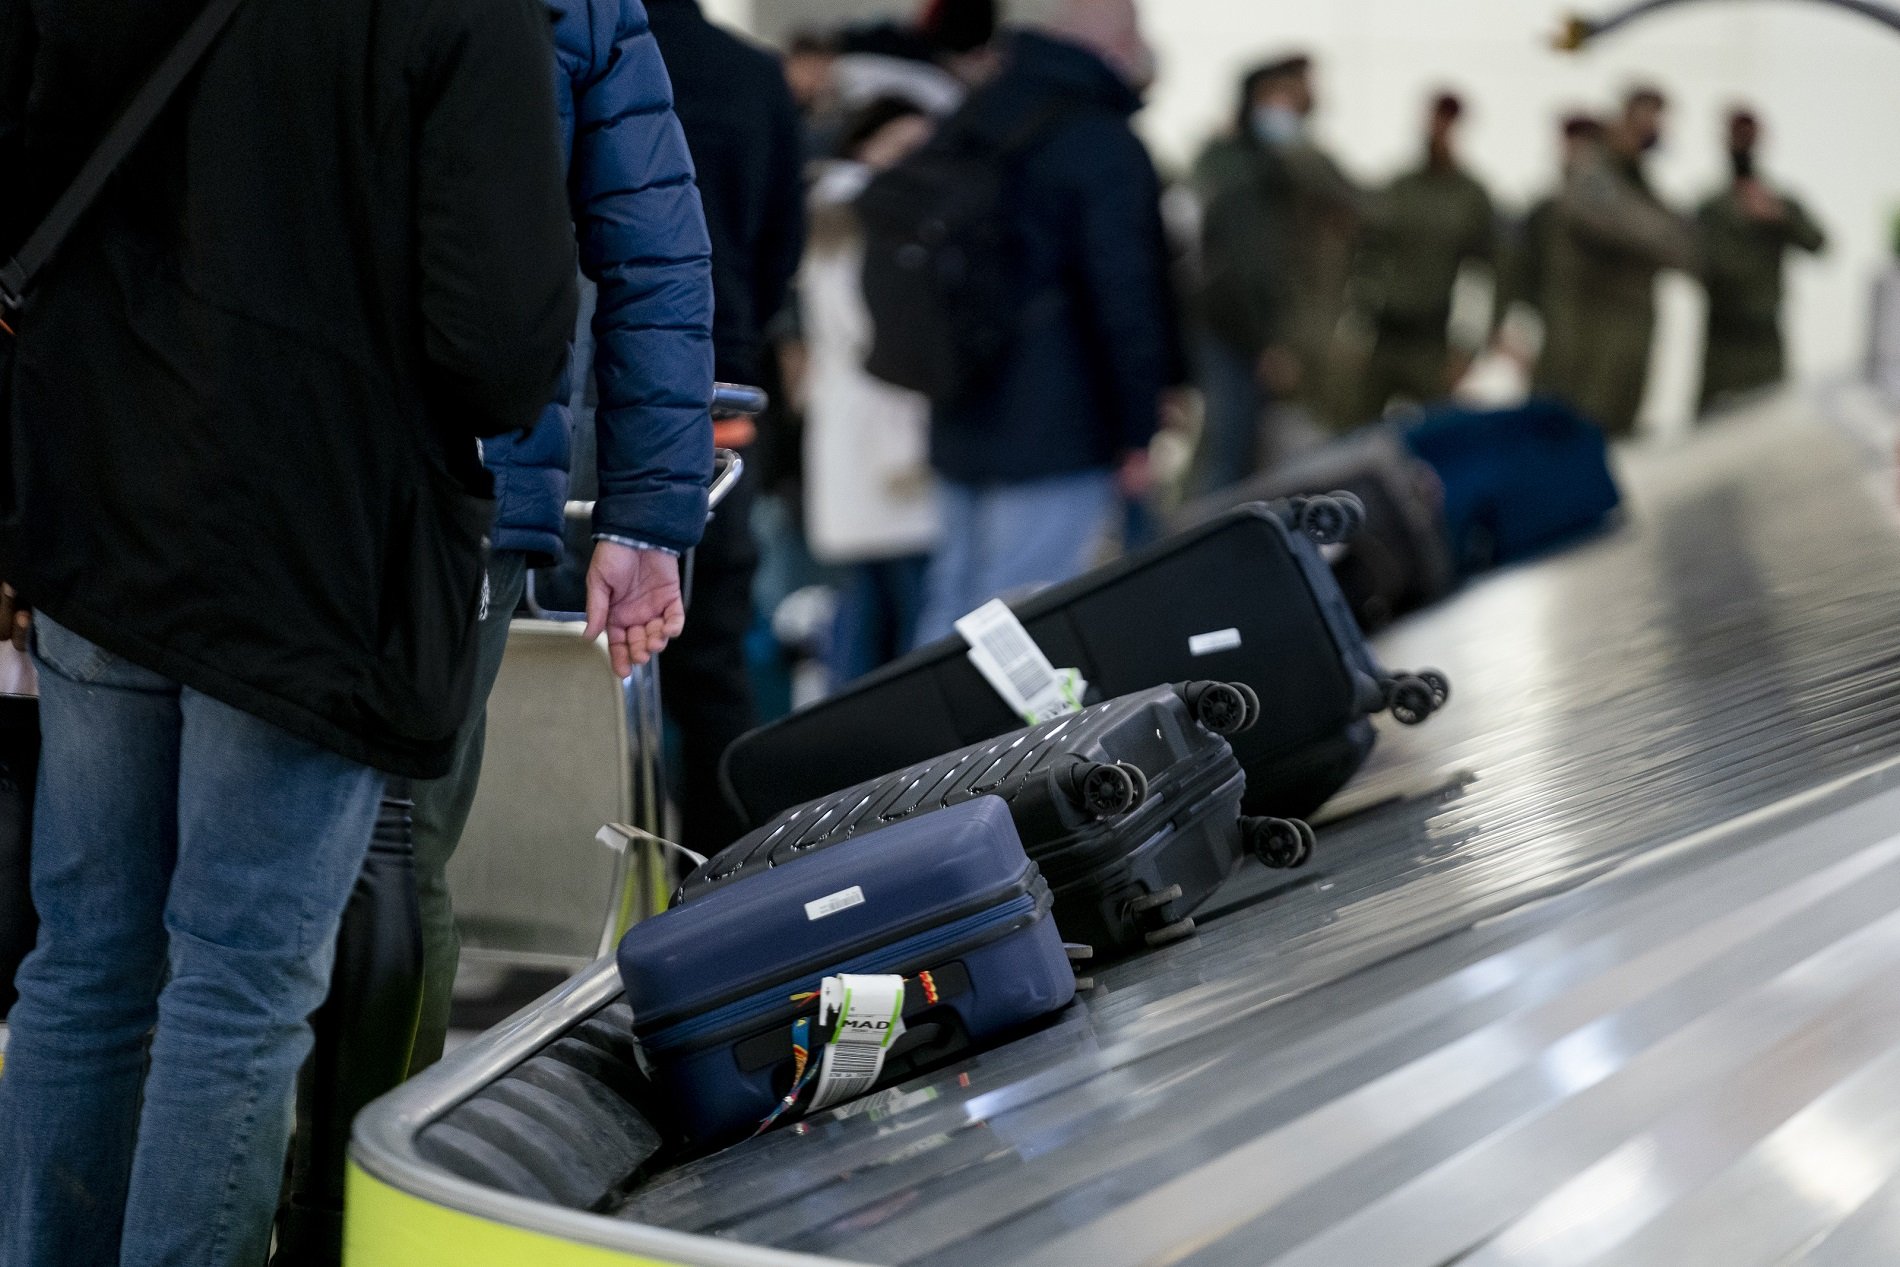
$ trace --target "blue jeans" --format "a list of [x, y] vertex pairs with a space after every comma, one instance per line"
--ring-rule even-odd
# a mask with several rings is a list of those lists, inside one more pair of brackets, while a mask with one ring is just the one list
[[951, 634], [956, 620], [995, 597], [1012, 595], [1068, 580], [1086, 570], [1116, 507], [1116, 491], [1111, 471], [1090, 471], [1016, 484], [973, 486], [944, 481], [939, 489], [943, 536], [928, 570], [925, 605], [916, 636], [919, 646]]
[[826, 662], [831, 686], [834, 691], [896, 659], [910, 648], [922, 605], [929, 558], [924, 554], [856, 563], [840, 569], [839, 600]]
[[31, 887], [42, 923], [36, 948], [22, 966], [0, 1093], [0, 1263], [8, 1267], [221, 1267], [262, 1263], [282, 1179], [291, 1091], [311, 1041], [307, 1018], [326, 995], [337, 924], [367, 848], [383, 777], [115, 656], [42, 617], [35, 624], [44, 742], [35, 813]]
[[1270, 401], [1250, 360], [1213, 335], [1200, 339], [1200, 374], [1205, 404], [1203, 430], [1190, 472], [1188, 495], [1197, 497], [1217, 492], [1247, 480], [1260, 469], [1261, 431]]

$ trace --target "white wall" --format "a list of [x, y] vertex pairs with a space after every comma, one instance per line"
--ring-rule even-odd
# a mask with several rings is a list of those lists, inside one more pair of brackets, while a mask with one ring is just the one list
[[[1548, 47], [1567, 0], [1141, 0], [1145, 20], [1163, 59], [1163, 76], [1141, 125], [1163, 163], [1182, 164], [1232, 110], [1233, 84], [1243, 66], [1270, 52], [1298, 46], [1321, 59], [1321, 131], [1348, 167], [1366, 179], [1380, 178], [1413, 158], [1421, 99], [1439, 84], [1459, 87], [1474, 108], [1466, 132], [1468, 159], [1504, 202], [1523, 203], [1552, 179], [1554, 118], [1571, 106], [1606, 107], [1631, 78], [1652, 79], [1671, 90], [1676, 104], [1666, 147], [1652, 167], [1664, 195], [1687, 206], [1723, 178], [1720, 120], [1729, 103], [1745, 98], [1761, 111], [1769, 127], [1765, 166], [1801, 196], [1834, 233], [1830, 255], [1794, 269], [1790, 331], [1795, 370], [1806, 375], [1839, 371], [1860, 361], [1869, 279], [1888, 256], [1889, 225], [1900, 196], [1900, 35], [1838, 10], [1792, 0], [1708, 0], [1644, 20], [1581, 55], [1561, 55]], [[1648, 414], [1668, 430], [1683, 425], [1693, 388], [1701, 318], [1695, 288], [1680, 282], [1665, 287], [1664, 331]], [[820, 21], [840, 0], [714, 0], [708, 8], [741, 23], [754, 11], [770, 27]], [[1611, 5], [1588, 0], [1585, 11], [1602, 12]]]

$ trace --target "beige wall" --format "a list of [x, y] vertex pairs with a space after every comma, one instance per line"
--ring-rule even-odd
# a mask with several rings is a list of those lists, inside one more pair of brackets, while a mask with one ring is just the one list
[[[1793, 0], [1705, 0], [1632, 27], [1579, 58], [1550, 52], [1546, 39], [1569, 6], [1562, 0], [1144, 0], [1144, 17], [1163, 58], [1163, 78], [1141, 125], [1163, 162], [1182, 163], [1231, 110], [1232, 82], [1242, 66], [1264, 53], [1296, 45], [1314, 51], [1323, 60], [1321, 132], [1363, 179], [1381, 178], [1412, 157], [1420, 98], [1439, 83], [1457, 85], [1475, 106], [1467, 136], [1470, 162], [1505, 201], [1523, 202], [1550, 180], [1552, 119], [1568, 106], [1608, 104], [1626, 81], [1641, 76], [1669, 86], [1678, 101], [1667, 146], [1654, 165], [1657, 184], [1685, 206], [1722, 177], [1718, 124], [1728, 102], [1745, 97], [1757, 105], [1770, 125], [1766, 167], [1801, 193], [1835, 233], [1833, 253], [1794, 271], [1791, 334], [1796, 367], [1810, 375], [1843, 370], [1861, 359], [1869, 278], [1885, 259], [1889, 223], [1900, 195], [1900, 37], [1864, 19]], [[1681, 426], [1687, 415], [1702, 317], [1694, 287], [1678, 283], [1665, 288], [1665, 324], [1650, 414], [1667, 427]], [[912, 6], [859, 0], [726, 0], [722, 7], [741, 21], [751, 9], [766, 35], [842, 13], [907, 10]]]

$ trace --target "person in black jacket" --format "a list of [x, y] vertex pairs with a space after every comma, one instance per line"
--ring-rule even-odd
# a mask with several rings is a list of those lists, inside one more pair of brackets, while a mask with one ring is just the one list
[[[492, 502], [477, 438], [525, 429], [553, 394], [574, 324], [575, 258], [551, 84], [548, 16], [535, 0], [249, 0], [18, 311], [11, 437], [20, 524], [9, 580], [33, 607], [44, 743], [31, 866], [41, 936], [21, 969], [0, 1096], [0, 1262], [252, 1265], [263, 1261], [283, 1169], [288, 1100], [311, 1039], [306, 1017], [325, 996], [337, 923], [366, 851], [385, 773], [439, 777], [467, 708]], [[34, 52], [0, 86], [10, 220], [6, 250], [53, 198], [203, 0], [31, 0]]]
[[999, 77], [973, 95], [952, 127], [978, 129], [1006, 148], [1026, 121], [1045, 120], [1042, 134], [1008, 159], [1004, 205], [1020, 289], [1010, 346], [993, 384], [934, 413], [931, 459], [943, 482], [943, 542], [932, 562], [920, 642], [947, 635], [955, 620], [994, 596], [1064, 580], [1085, 570], [1121, 495], [1140, 496], [1148, 486], [1147, 448], [1158, 427], [1164, 390], [1175, 377], [1178, 348], [1157, 173], [1130, 122], [1153, 66], [1130, 0], [1064, 0], [1050, 24], [1015, 34]]
[[[714, 363], [719, 380], [760, 383], [768, 362], [766, 327], [785, 307], [804, 244], [803, 146], [799, 114], [778, 56], [708, 22], [696, 0], [648, 0], [650, 24], [672, 78], [676, 109], [694, 161], [712, 245]], [[755, 722], [755, 704], [747, 673], [744, 641], [752, 616], [751, 589], [760, 554], [749, 523], [758, 478], [754, 470], [716, 512], [695, 557], [689, 620], [660, 660], [664, 707], [680, 731], [682, 780], [680, 796], [684, 844], [703, 853], [715, 852], [743, 830], [720, 791], [717, 766], [726, 748]]]

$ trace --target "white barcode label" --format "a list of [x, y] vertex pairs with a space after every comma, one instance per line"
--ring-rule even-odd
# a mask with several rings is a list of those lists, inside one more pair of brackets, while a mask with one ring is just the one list
[[1192, 656], [1198, 657], [1236, 649], [1242, 646], [1242, 635], [1236, 627], [1194, 635], [1189, 638], [1189, 651]]
[[994, 600], [956, 622], [956, 628], [970, 646], [969, 659], [1009, 706], [1033, 725], [1080, 709], [1085, 686], [1073, 670], [1058, 671], [1032, 639], [1012, 611], [1000, 600]]
[[816, 921], [863, 904], [866, 900], [860, 886], [854, 886], [807, 903], [804, 908], [809, 921]]
[[896, 975], [842, 975], [825, 978], [821, 985], [818, 1026], [829, 1031], [810, 1108], [814, 1112], [869, 1092], [876, 1085], [892, 1043], [904, 1032], [902, 1014], [905, 997], [905, 979]]

